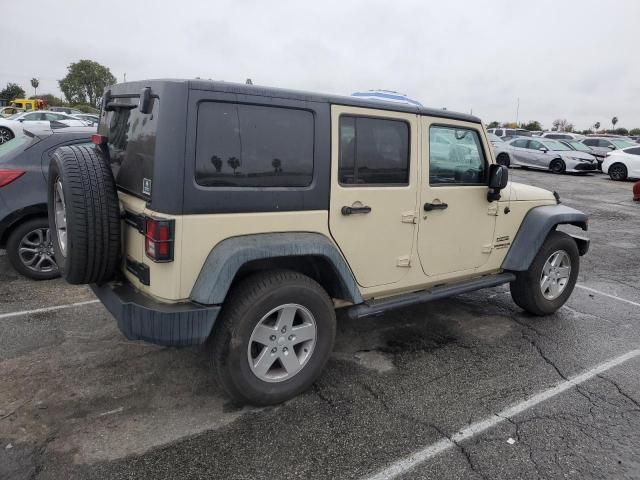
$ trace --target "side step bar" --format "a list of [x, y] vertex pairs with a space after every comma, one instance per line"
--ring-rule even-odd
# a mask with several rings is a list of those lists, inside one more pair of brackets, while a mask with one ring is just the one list
[[397, 296], [375, 300], [356, 305], [350, 308], [348, 313], [351, 318], [362, 318], [381, 314], [385, 311], [444, 298], [485, 288], [493, 287], [512, 282], [517, 277], [512, 273], [503, 273], [495, 275], [487, 276], [470, 280], [465, 282], [454, 284], [438, 286], [428, 289]]

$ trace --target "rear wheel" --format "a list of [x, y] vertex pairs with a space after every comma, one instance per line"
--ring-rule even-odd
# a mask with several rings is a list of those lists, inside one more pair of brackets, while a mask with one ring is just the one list
[[615, 163], [609, 167], [608, 172], [611, 179], [615, 181], [623, 181], [627, 179], [628, 173], [627, 169], [625, 165], [621, 163]]
[[575, 241], [568, 235], [562, 232], [552, 231], [547, 237], [527, 271], [517, 272], [515, 281], [510, 284], [511, 295], [515, 303], [527, 312], [540, 316], [551, 314], [560, 308], [567, 300], [573, 291], [579, 271], [579, 253]]
[[0, 127], [0, 144], [2, 144], [14, 138], [14, 136], [13, 132], [9, 129], [5, 127]]
[[322, 287], [310, 278], [296, 272], [286, 271], [257, 273], [241, 282], [230, 294], [224, 306], [211, 342], [214, 362], [220, 381], [229, 394], [238, 402], [259, 405], [276, 404], [292, 398], [308, 388], [320, 375], [331, 353], [335, 336], [335, 312], [331, 300]]
[[556, 159], [551, 162], [550, 167], [549, 167], [552, 172], [558, 174], [565, 172], [566, 168], [566, 166], [563, 160], [559, 159]]
[[11, 233], [7, 241], [7, 255], [14, 269], [25, 276], [37, 280], [53, 279], [59, 276], [59, 271], [54, 259], [53, 249], [48, 220], [45, 216], [28, 220], [15, 228]]

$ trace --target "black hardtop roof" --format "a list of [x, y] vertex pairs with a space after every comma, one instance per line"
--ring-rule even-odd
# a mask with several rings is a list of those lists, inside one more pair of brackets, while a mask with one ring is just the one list
[[149, 85], [153, 90], [154, 86], [159, 87], [164, 83], [186, 83], [189, 89], [269, 97], [314, 102], [320, 102], [366, 108], [373, 108], [418, 114], [477, 123], [481, 123], [481, 119], [475, 116], [442, 109], [420, 107], [413, 105], [373, 100], [354, 97], [294, 90], [256, 85], [219, 81], [196, 79], [189, 80], [173, 79], [154, 79], [143, 81], [130, 82], [115, 86], [114, 90], [128, 90], [128, 87], [142, 88]]

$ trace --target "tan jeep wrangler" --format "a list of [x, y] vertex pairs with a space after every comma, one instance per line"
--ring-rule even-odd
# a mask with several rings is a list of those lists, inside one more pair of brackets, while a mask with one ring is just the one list
[[572, 292], [578, 275], [579, 257], [588, 251], [588, 240], [555, 230], [560, 223], [588, 229], [584, 213], [559, 204], [556, 195], [542, 189], [507, 182], [508, 169], [495, 163], [481, 120], [473, 116], [402, 104], [200, 80], [157, 80], [114, 85], [105, 92], [95, 145], [63, 147], [52, 158], [49, 177], [49, 219], [55, 231], [55, 255], [64, 277], [72, 284], [88, 283], [115, 318], [126, 338], [176, 346], [209, 343], [220, 381], [234, 399], [255, 404], [273, 404], [290, 398], [308, 388], [320, 374], [332, 350], [336, 328], [335, 308], [340, 307], [356, 318], [509, 282], [514, 302], [533, 315], [549, 315], [563, 305]]

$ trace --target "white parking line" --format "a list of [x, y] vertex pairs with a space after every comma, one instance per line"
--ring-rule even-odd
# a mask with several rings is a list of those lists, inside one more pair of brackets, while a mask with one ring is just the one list
[[484, 432], [531, 408], [599, 375], [608, 370], [636, 357], [640, 356], [640, 350], [634, 350], [603, 363], [573, 378], [560, 382], [555, 386], [539, 393], [490, 417], [470, 425], [449, 438], [445, 438], [418, 451], [403, 459], [397, 461], [365, 480], [388, 480], [404, 474], [432, 458], [464, 441]]
[[636, 306], [640, 307], [640, 303], [629, 300], [610, 294], [588, 287], [582, 285], [576, 284], [576, 287], [588, 291], [601, 295], [617, 300], [623, 302]]
[[99, 303], [99, 299], [87, 301], [74, 303], [55, 306], [29, 310], [0, 314], [0, 320], [8, 318], [33, 314], [50, 312], [53, 311], [71, 308], [92, 304]]

